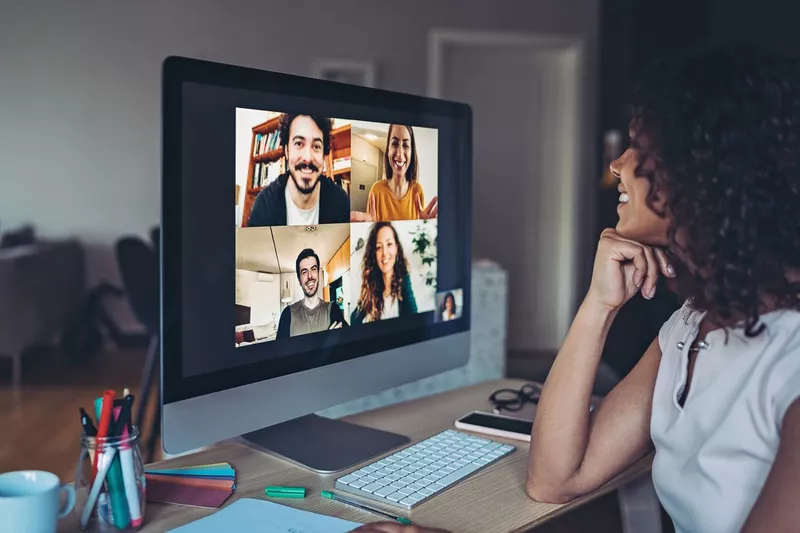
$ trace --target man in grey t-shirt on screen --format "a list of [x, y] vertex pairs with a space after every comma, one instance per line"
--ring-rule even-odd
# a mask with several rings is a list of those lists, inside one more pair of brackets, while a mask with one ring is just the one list
[[285, 338], [344, 327], [348, 326], [341, 310], [337, 304], [322, 300], [319, 295], [320, 265], [319, 258], [313, 250], [305, 249], [298, 256], [296, 262], [296, 273], [304, 294], [303, 299], [285, 308], [281, 314], [277, 335], [277, 339]]

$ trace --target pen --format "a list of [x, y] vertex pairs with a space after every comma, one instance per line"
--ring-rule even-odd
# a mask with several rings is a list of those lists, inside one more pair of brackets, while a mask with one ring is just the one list
[[94, 451], [95, 459], [93, 465], [92, 480], [97, 475], [98, 467], [98, 456], [102, 451], [102, 441], [108, 436], [112, 415], [115, 391], [111, 390], [106, 390], [103, 395], [100, 407], [100, 413], [98, 417], [98, 423], [97, 440]]
[[124, 427], [123, 412], [123, 407], [114, 407], [112, 411], [112, 423], [109, 429], [108, 437], [117, 439], [115, 444], [109, 446], [117, 449], [117, 453], [113, 460], [106, 477], [107, 493], [111, 503], [111, 508], [114, 526], [121, 530], [127, 528], [130, 522], [129, 508], [126, 496], [123, 473], [124, 466], [123, 461], [126, 452], [118, 439], [122, 437], [121, 431]]
[[[129, 510], [131, 526], [136, 527], [141, 525], [142, 521], [139, 498], [134, 471], [132, 450], [128, 444], [121, 447], [120, 454], [123, 481], [125, 494]], [[119, 426], [121, 426], [120, 434], [124, 441], [129, 437], [131, 413], [133, 398], [130, 394], [125, 396], [119, 419]]]
[[322, 491], [322, 496], [326, 498], [346, 504], [390, 519], [406, 525], [411, 525], [412, 523], [409, 519], [402, 517], [393, 515], [381, 510], [367, 506], [356, 501], [344, 498], [329, 491]]
[[87, 501], [81, 516], [81, 528], [85, 529], [97, 501], [101, 487], [110, 468], [117, 451], [116, 448], [111, 447], [105, 454], [103, 467], [99, 469], [98, 474], [94, 479]]
[[81, 418], [81, 424], [84, 430], [85, 436], [93, 437], [97, 435], [97, 430], [94, 425], [92, 419], [85, 410], [81, 406], [80, 410]]

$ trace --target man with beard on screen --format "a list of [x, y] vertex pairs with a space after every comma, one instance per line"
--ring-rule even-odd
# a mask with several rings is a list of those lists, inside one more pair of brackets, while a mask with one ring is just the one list
[[280, 144], [284, 150], [287, 172], [281, 175], [261, 191], [254, 202], [248, 221], [248, 226], [279, 226], [312, 225], [350, 222], [350, 203], [346, 192], [329, 178], [322, 174], [325, 156], [329, 154], [331, 146], [332, 119], [307, 115], [283, 114], [280, 119]]
[[304, 294], [303, 299], [285, 308], [281, 314], [277, 335], [277, 339], [292, 337], [322, 331], [336, 329], [348, 326], [338, 305], [321, 299], [318, 294], [319, 290], [320, 268], [319, 258], [313, 250], [305, 249], [298, 256], [296, 262], [296, 273]]

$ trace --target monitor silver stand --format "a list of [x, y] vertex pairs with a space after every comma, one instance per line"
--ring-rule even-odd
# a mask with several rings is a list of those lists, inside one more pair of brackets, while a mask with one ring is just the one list
[[242, 435], [241, 438], [250, 446], [298, 465], [319, 473], [332, 473], [341, 471], [409, 443], [410, 439], [405, 436], [324, 417], [312, 414]]

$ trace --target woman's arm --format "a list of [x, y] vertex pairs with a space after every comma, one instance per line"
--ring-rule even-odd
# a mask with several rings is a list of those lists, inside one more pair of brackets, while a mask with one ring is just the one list
[[764, 486], [743, 528], [741, 533], [758, 533], [762, 532], [779, 533], [800, 531], [800, 474], [800, 400], [796, 400], [785, 414], [781, 428], [780, 443], [776, 457]]
[[590, 415], [589, 409], [593, 384], [606, 336], [613, 318], [584, 305], [578, 313], [568, 336], [547, 378], [537, 409], [532, 435], [527, 484], [527, 492], [534, 500], [555, 503], [563, 503], [596, 489], [642, 457], [652, 448], [649, 431], [653, 390], [662, 352], [656, 339], [635, 367], [603, 400]]
[[600, 240], [590, 289], [578, 312], [544, 385], [538, 405], [531, 438], [527, 485], [528, 494], [537, 501], [564, 502], [595, 489], [641, 457], [650, 449], [649, 429], [652, 395], [661, 355], [659, 343], [655, 339], [637, 365], [614, 389], [590, 415], [589, 409], [594, 381], [608, 332], [619, 309], [637, 293], [652, 295], [660, 273], [671, 273], [663, 253], [620, 237], [614, 230], [605, 230]]

